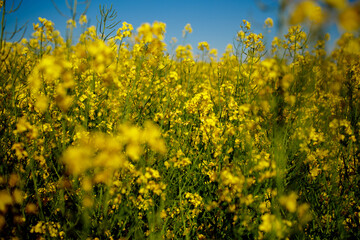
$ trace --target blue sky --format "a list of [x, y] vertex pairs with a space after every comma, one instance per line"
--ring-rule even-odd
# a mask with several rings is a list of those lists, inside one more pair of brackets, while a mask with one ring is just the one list
[[[118, 15], [118, 20], [125, 21], [132, 24], [136, 30], [142, 23], [149, 22], [160, 21], [166, 23], [166, 29], [165, 42], [169, 42], [172, 37], [178, 38], [178, 43], [182, 43], [182, 30], [187, 23], [190, 23], [193, 29], [193, 33], [187, 36], [186, 43], [191, 43], [196, 53], [197, 42], [207, 41], [211, 48], [216, 48], [221, 55], [229, 42], [231, 45], [236, 34], [240, 29], [242, 19], [248, 20], [252, 25], [253, 31], [257, 33], [262, 32], [267, 32], [263, 29], [264, 21], [267, 17], [273, 18], [276, 25], [277, 20], [277, 0], [248, 1], [236, 0], [137, 0], [130, 1], [119, 0], [92, 0], [86, 14], [88, 17], [89, 25], [96, 25], [97, 21], [95, 16], [99, 16], [99, 5], [102, 4], [109, 6], [112, 4]], [[28, 28], [25, 37], [29, 38], [32, 31], [32, 23], [38, 23], [38, 17], [47, 18], [55, 23], [55, 28], [60, 31], [62, 36], [65, 37], [66, 17], [60, 15], [55, 8], [51, 0], [24, 0], [18, 11], [13, 14], [8, 16], [7, 31], [11, 31], [15, 24], [16, 18], [20, 26], [28, 21]], [[66, 7], [65, 0], [54, 0], [61, 11], [70, 16], [70, 11]], [[278, 34], [275, 27], [271, 33], [265, 35], [267, 42], [271, 42], [274, 34]], [[261, 10], [257, 3], [263, 2], [272, 7], [266, 11]], [[78, 14], [82, 13], [84, 5], [78, 5]], [[79, 36], [79, 32], [75, 35], [75, 39]], [[8, 0], [8, 4], [13, 1]]]

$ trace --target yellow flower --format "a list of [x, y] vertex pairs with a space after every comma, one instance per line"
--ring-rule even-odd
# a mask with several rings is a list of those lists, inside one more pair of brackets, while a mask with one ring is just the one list
[[37, 204], [32, 203], [28, 203], [25, 208], [25, 212], [28, 214], [37, 214], [38, 210], [38, 209], [36, 205]]
[[166, 210], [164, 208], [160, 213], [160, 217], [163, 219], [165, 219], [167, 216]]
[[188, 33], [192, 33], [192, 31], [193, 31], [191, 26], [190, 23], [189, 23], [185, 25], [183, 32], [183, 37]]
[[279, 203], [284, 206], [285, 206], [288, 211], [293, 213], [294, 212], [296, 211], [297, 205], [297, 194], [293, 192], [290, 195], [286, 196], [281, 196], [279, 199]]
[[0, 193], [0, 211], [5, 212], [6, 210], [7, 205], [11, 205], [12, 203], [12, 198], [10, 194], [7, 190], [1, 190]]
[[8, 183], [11, 188], [16, 186], [17, 185], [18, 185], [20, 179], [18, 174], [12, 173], [10, 176], [9, 181], [8, 179]]
[[82, 182], [82, 188], [83, 190], [88, 192], [89, 190], [90, 192], [93, 186], [92, 180], [88, 177], [85, 177]]
[[62, 161], [64, 162], [67, 168], [67, 169], [71, 174], [78, 175], [84, 172], [92, 166], [91, 158], [92, 154], [92, 149], [89, 147], [69, 147], [64, 153]]
[[19, 158], [17, 159], [22, 159], [28, 156], [28, 153], [27, 152], [24, 148], [24, 144], [22, 143], [15, 143], [12, 147], [12, 148], [10, 149], [15, 150], [15, 155]]
[[347, 0], [325, 0], [326, 4], [327, 4], [332, 7], [340, 10], [345, 8], [347, 4]]
[[159, 22], [155, 21], [152, 26], [152, 31], [155, 36], [160, 40], [163, 40], [164, 39], [164, 35], [166, 31], [165, 28], [166, 30], [166, 24], [162, 22]]
[[251, 25], [249, 21], [248, 23], [248, 21], [244, 19], [243, 21], [243, 25], [244, 24], [246, 29], [249, 30], [251, 29]]
[[140, 158], [142, 151], [142, 149], [139, 144], [135, 143], [131, 143], [126, 146], [126, 152], [129, 157], [133, 160], [138, 160]]
[[199, 42], [198, 45], [198, 49], [202, 51], [204, 51], [206, 49], [208, 52], [209, 50], [209, 44], [206, 42]]
[[357, 6], [345, 8], [340, 14], [339, 17], [339, 25], [347, 31], [352, 31], [356, 30], [360, 28], [360, 5]]
[[240, 30], [237, 34], [237, 35], [241, 40], [245, 39], [245, 35], [244, 31]]
[[124, 30], [127, 30], [132, 31], [133, 29], [133, 28], [132, 24], [128, 23], [124, 21], [122, 24]]
[[265, 20], [265, 26], [270, 28], [273, 27], [273, 19], [269, 17]]
[[173, 81], [177, 81], [178, 80], [178, 76], [177, 72], [173, 71], [171, 71], [169, 75], [169, 79]]
[[321, 7], [312, 1], [308, 0], [309, 1], [304, 1], [299, 3], [295, 8], [295, 9], [292, 13], [290, 19], [290, 24], [294, 24], [292, 25], [298, 24], [305, 21], [307, 19], [317, 24], [321, 24], [324, 19], [324, 15], [321, 9]]
[[179, 59], [184, 58], [184, 59], [188, 58], [192, 58], [192, 54], [191, 49], [192, 51], [192, 46], [189, 44], [185, 46], [179, 45], [176, 49], [176, 57]]
[[159, 153], [164, 154], [166, 153], [166, 147], [165, 143], [161, 137], [161, 133], [159, 129], [156, 125], [149, 121], [144, 122], [144, 126], [143, 137], [150, 146], [152, 150], [153, 150]]
[[215, 58], [217, 56], [218, 52], [218, 50], [216, 49], [211, 49], [209, 53], [209, 54], [214, 56]]
[[71, 28], [74, 27], [75, 28], [76, 27], [76, 23], [73, 19], [69, 19], [68, 21], [67, 19], [67, 28]]
[[151, 25], [148, 23], [143, 23], [138, 29], [137, 27], [138, 36], [143, 42], [147, 43], [152, 41], [153, 39], [153, 35]]
[[262, 222], [259, 226], [259, 230], [265, 232], [270, 232], [272, 229], [272, 224], [276, 219], [275, 215], [269, 214], [271, 213], [267, 213], [262, 216], [261, 215]]
[[13, 192], [12, 197], [13, 195], [14, 202], [18, 204], [22, 204], [24, 198], [23, 193], [21, 190], [17, 189], [16, 188]]
[[31, 124], [27, 121], [25, 117], [21, 117], [16, 125], [17, 129], [16, 128], [16, 133], [21, 133], [26, 131], [30, 129], [31, 129]]
[[133, 26], [130, 24], [126, 22], [123, 22], [122, 25], [122, 27], [118, 29], [116, 39], [122, 40], [122, 38], [126, 37], [130, 37], [132, 33], [133, 29]]
[[87, 16], [85, 15], [81, 15], [79, 20], [79, 24], [82, 25], [86, 24], [87, 22]]
[[294, 81], [294, 78], [292, 74], [286, 74], [281, 80], [281, 86], [282, 86], [284, 90], [286, 90], [290, 87], [292, 82]]
[[315, 178], [316, 177], [319, 175], [321, 170], [317, 167], [314, 167], [311, 171], [310, 169], [310, 173], [311, 177]]
[[46, 81], [47, 80], [49, 82], [53, 82], [60, 77], [63, 70], [63, 68], [55, 56], [50, 56], [50, 55], [42, 58], [41, 62], [38, 65], [38, 70], [41, 74], [42, 72]]
[[35, 107], [39, 112], [44, 113], [47, 109], [49, 104], [49, 100], [48, 97], [39, 95], [37, 98], [37, 100], [35, 104]]
[[46, 231], [44, 230], [43, 229], [43, 224], [40, 220], [34, 227], [33, 226], [30, 232], [33, 233], [33, 232], [38, 233], [42, 233]]
[[309, 204], [305, 203], [303, 204], [302, 204], [298, 207], [297, 212], [299, 220], [301, 224], [305, 224], [306, 223], [312, 219], [312, 217], [309, 211], [310, 207]]

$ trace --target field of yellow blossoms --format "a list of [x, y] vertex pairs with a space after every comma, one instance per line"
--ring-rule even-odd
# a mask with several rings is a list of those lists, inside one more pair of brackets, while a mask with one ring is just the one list
[[[0, 239], [283, 239], [360, 239], [360, 233], [360, 68], [360, 32], [346, 32], [338, 39], [332, 52], [325, 52], [326, 34], [310, 42], [307, 32], [299, 25], [292, 25], [284, 36], [275, 37], [268, 49], [264, 44], [263, 35], [252, 32], [251, 23], [245, 20], [241, 23], [235, 44], [228, 47], [222, 57], [204, 41], [197, 46], [200, 55], [195, 55], [191, 45], [177, 45], [174, 54], [168, 54], [164, 39], [166, 23], [143, 24], [135, 30], [130, 23], [122, 22], [112, 38], [105, 39], [95, 27], [84, 28], [88, 18], [84, 14], [79, 21], [69, 20], [67, 31], [84, 27], [79, 39], [62, 38], [51, 21], [43, 18], [33, 25], [33, 36], [18, 43], [6, 41], [1, 33], [0, 92]], [[358, 29], [360, 22], [347, 20], [347, 16], [360, 18], [359, 8], [349, 8], [345, 14], [339, 14], [339, 20], [345, 29]], [[293, 13], [292, 22], [302, 22], [320, 15], [307, 12], [301, 4]], [[184, 35], [191, 34], [192, 29], [190, 23], [184, 27]], [[345, 1], [324, 1], [337, 10], [336, 3]], [[268, 18], [264, 24], [270, 28], [274, 22]], [[304, 1], [318, 11], [314, 1]], [[3, 5], [1, 15], [5, 16]]]

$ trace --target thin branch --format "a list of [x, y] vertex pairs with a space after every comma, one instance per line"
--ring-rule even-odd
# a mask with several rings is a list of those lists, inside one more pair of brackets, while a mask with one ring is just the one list
[[15, 9], [14, 6], [15, 1], [13, 1], [12, 6], [9, 11], [6, 12], [6, 14], [10, 14], [17, 11], [20, 7], [22, 3], [22, 0], [21, 0], [17, 7]]
[[17, 18], [16, 20], [14, 32], [13, 30], [9, 38], [7, 39], [9, 40], [13, 39], [15, 36], [17, 34], [22, 31], [23, 31], [22, 35], [20, 39], [21, 40], [25, 34], [25, 33], [27, 29], [28, 20], [24, 25], [23, 25], [19, 28], [18, 29]]
[[77, 0], [75, 0], [73, 3], [73, 7], [71, 8], [72, 18], [74, 20], [75, 20], [77, 9]]
[[82, 14], [83, 15], [85, 15], [87, 11], [90, 6], [91, 0], [88, 0], [80, 3], [79, 1], [79, 4], [86, 4], [85, 9]]
[[54, 0], [51, 0], [55, 8], [61, 16], [62, 16], [68, 19], [69, 17], [66, 15], [59, 9]]
[[68, 0], [65, 0], [66, 5], [68, 9], [69, 9], [73, 8], [70, 6], [73, 4], [69, 4]]
[[[271, 1], [270, 3], [267, 1], [266, 0], [264, 4], [264, 1], [260, 0], [255, 0], [255, 4], [257, 5], [260, 10], [265, 11], [271, 11], [276, 9], [277, 8], [276, 6], [272, 6], [272, 5]], [[272, 2], [274, 2], [273, 0]], [[276, 4], [276, 1], [275, 2]]]

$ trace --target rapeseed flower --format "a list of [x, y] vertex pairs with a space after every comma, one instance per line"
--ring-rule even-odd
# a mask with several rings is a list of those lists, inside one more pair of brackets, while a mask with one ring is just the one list
[[265, 26], [270, 28], [273, 27], [273, 19], [271, 18], [267, 18], [264, 23], [265, 23]]
[[294, 11], [292, 13], [290, 19], [290, 24], [296, 25], [297, 24], [304, 22], [305, 20], [309, 20], [315, 23], [316, 24], [321, 24], [324, 20], [325, 17], [323, 12], [320, 6], [318, 5], [313, 1], [307, 0], [308, 1], [303, 1], [297, 4]]
[[287, 196], [281, 196], [279, 199], [279, 203], [284, 206], [285, 206], [288, 211], [292, 213], [294, 213], [297, 209], [297, 199], [298, 197], [296, 193], [292, 192]]
[[0, 193], [0, 211], [2, 212], [6, 212], [8, 206], [12, 204], [13, 200], [12, 202], [12, 197], [10, 193], [6, 190], [1, 190]]
[[86, 24], [88, 22], [87, 17], [86, 15], [81, 15], [79, 20], [79, 24], [82, 25]]
[[354, 31], [360, 28], [360, 6], [359, 4], [354, 6], [349, 6], [347, 7], [340, 13], [339, 18], [339, 25], [347, 31]]
[[69, 19], [68, 21], [67, 19], [67, 28], [76, 28], [76, 23], [73, 19]]
[[325, 3], [332, 7], [338, 9], [336, 10], [341, 10], [345, 8], [346, 7], [348, 3], [347, 4], [347, 0], [325, 0]]
[[191, 26], [190, 23], [187, 23], [184, 28], [182, 34], [183, 37], [185, 37], [187, 33], [192, 33], [192, 31], [193, 31]]
[[246, 30], [250, 30], [251, 29], [251, 25], [249, 21], [248, 23], [248, 21], [244, 19], [243, 21], [242, 19], [243, 25], [244, 23], [244, 27]]
[[137, 29], [138, 34], [139, 38], [140, 41], [141, 39], [144, 43], [148, 43], [152, 41], [153, 39], [153, 34], [151, 25], [148, 23], [144, 23], [138, 28]]
[[206, 42], [199, 42], [198, 45], [198, 49], [202, 51], [206, 51], [205, 50], [209, 51], [209, 44]]

